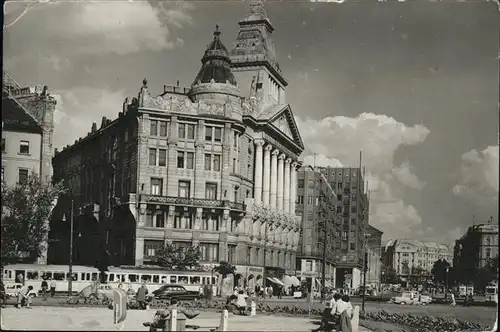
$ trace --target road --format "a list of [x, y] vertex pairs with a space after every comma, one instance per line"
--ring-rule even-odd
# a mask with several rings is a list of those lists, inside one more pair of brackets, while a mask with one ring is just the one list
[[[403, 305], [392, 304], [384, 302], [365, 302], [365, 310], [368, 312], [377, 312], [383, 310], [392, 313], [409, 313], [417, 315], [432, 316], [445, 318], [463, 320], [478, 323], [484, 325], [491, 325], [495, 321], [496, 307], [482, 307], [476, 306], [468, 307], [460, 306], [452, 307], [448, 305], [436, 304], [432, 304], [425, 306]], [[256, 301], [269, 305], [271, 308], [277, 306], [296, 306], [303, 309], [307, 309], [309, 305], [305, 299], [296, 300], [292, 298], [279, 299], [274, 298], [265, 300], [259, 299]], [[67, 301], [63, 298], [50, 298], [45, 303], [40, 297], [33, 300], [33, 306], [56, 306]], [[322, 309], [325, 305], [316, 300], [312, 304], [312, 308]], [[357, 298], [353, 298], [351, 302], [355, 305], [361, 306], [361, 299]], [[16, 300], [10, 299], [6, 304], [14, 304]], [[219, 298], [218, 301], [224, 301]]]
[[[116, 331], [118, 327], [113, 324], [113, 314], [112, 310], [101, 308], [40, 307], [17, 309], [10, 307], [1, 310], [2, 329], [25, 330], [61, 330]], [[306, 317], [290, 317], [286, 318], [266, 315], [248, 316], [240, 316], [229, 314], [227, 322], [227, 331], [310, 331], [316, 327], [317, 320]], [[127, 312], [127, 317], [123, 325], [123, 331], [147, 331], [149, 328], [142, 326], [143, 322], [151, 320], [156, 310], [132, 310]], [[198, 332], [207, 332], [219, 326], [222, 314], [214, 312], [201, 312], [199, 316], [192, 320], [187, 320], [187, 325], [195, 325], [199, 327]], [[359, 332], [369, 332], [364, 328], [360, 328]]]

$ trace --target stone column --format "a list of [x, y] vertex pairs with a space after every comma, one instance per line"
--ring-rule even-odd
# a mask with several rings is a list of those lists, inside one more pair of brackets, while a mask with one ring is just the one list
[[282, 212], [283, 208], [283, 200], [284, 178], [284, 162], [285, 156], [286, 155], [282, 154], [278, 156], [278, 169], [277, 173], [278, 177], [277, 182], [277, 210]]
[[137, 237], [135, 243], [135, 264], [136, 266], [143, 265], [144, 257], [144, 238], [141, 238]]
[[231, 171], [231, 165], [232, 161], [231, 156], [231, 123], [226, 123], [224, 127], [223, 139], [222, 156], [221, 191], [221, 196], [223, 200], [229, 200], [230, 195], [233, 190], [232, 184], [229, 180], [229, 176]]
[[290, 168], [291, 160], [292, 159], [288, 158], [285, 160], [284, 177], [284, 191], [283, 206], [283, 210], [286, 214], [290, 212]]
[[297, 171], [296, 166], [297, 168], [297, 162], [292, 162], [291, 165], [291, 172], [290, 179], [291, 177], [290, 184], [290, 213], [294, 218], [295, 216], [295, 210], [297, 195]]
[[178, 197], [178, 182], [177, 161], [178, 125], [178, 117], [172, 117], [171, 119], [169, 136], [168, 140], [168, 144], [167, 179], [167, 188], [165, 196]]
[[193, 198], [205, 198], [205, 177], [203, 176], [204, 170], [204, 154], [205, 150], [204, 133], [205, 124], [204, 120], [199, 120], [197, 126], [196, 131], [195, 144], [194, 179]]
[[279, 151], [279, 150], [275, 149], [271, 154], [271, 177], [270, 198], [270, 205], [272, 209], [276, 209], [277, 196], [278, 174], [277, 175], [278, 170], [277, 159]]
[[264, 149], [264, 159], [263, 180], [263, 205], [267, 207], [270, 203], [270, 181], [271, 171], [270, 158], [270, 154], [272, 147], [271, 145], [266, 145]]
[[263, 140], [255, 140], [255, 146], [256, 144], [255, 153], [255, 173], [254, 180], [255, 178], [254, 191], [254, 202], [259, 205], [262, 201], [262, 187], [263, 173], [262, 175], [263, 169]]

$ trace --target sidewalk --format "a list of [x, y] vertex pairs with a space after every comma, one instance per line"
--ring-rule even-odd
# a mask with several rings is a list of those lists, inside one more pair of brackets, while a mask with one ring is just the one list
[[[56, 307], [33, 307], [29, 309], [8, 308], [2, 309], [1, 314], [2, 329], [27, 330], [85, 330], [89, 331], [110, 330], [116, 331], [117, 327], [113, 323], [113, 314], [111, 310], [102, 308], [78, 308]], [[310, 331], [317, 328], [313, 319], [306, 317], [286, 317], [263, 315], [258, 315], [254, 317], [233, 315], [229, 314], [228, 331]], [[130, 310], [127, 315], [123, 331], [146, 331], [149, 329], [142, 325], [143, 322], [151, 320], [156, 310]], [[208, 331], [217, 327], [220, 322], [220, 313], [210, 312], [203, 312], [193, 320], [188, 320], [186, 324], [199, 326], [198, 331]], [[368, 332], [370, 331], [361, 327], [359, 332]]]

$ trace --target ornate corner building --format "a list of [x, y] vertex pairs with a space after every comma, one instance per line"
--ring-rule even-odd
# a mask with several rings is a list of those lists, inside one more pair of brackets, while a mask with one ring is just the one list
[[[54, 129], [54, 116], [56, 101], [49, 93], [47, 86], [23, 87], [16, 82], [8, 73], [3, 72], [2, 103], [2, 140], [1, 144], [2, 152], [2, 180], [8, 185], [13, 185], [20, 182], [26, 181], [33, 172], [37, 174], [42, 181], [50, 181], [52, 176], [52, 141]], [[38, 261], [42, 263], [47, 261], [46, 255], [42, 255]]]
[[[301, 225], [295, 214], [295, 206], [298, 159], [304, 148], [291, 108], [285, 101], [285, 89], [288, 84], [278, 65], [271, 36], [273, 28], [260, 2], [253, 2], [246, 18], [239, 22], [240, 30], [232, 50], [228, 51], [222, 42], [218, 26], [201, 60], [202, 65], [191, 87], [165, 86], [163, 94], [152, 96], [145, 79], [137, 97], [125, 100], [122, 111], [114, 121], [103, 118], [99, 129], [94, 122], [88, 135], [57, 153], [53, 159], [55, 180], [65, 180], [71, 191], [55, 210], [51, 228], [53, 238], [65, 239], [69, 231], [59, 221], [73, 199], [75, 206], [75, 264], [94, 264], [100, 250], [108, 250], [114, 265], [146, 265], [153, 259], [156, 250], [168, 243], [181, 246], [200, 245], [204, 263], [209, 264], [227, 261], [237, 266], [242, 281], [262, 279], [264, 268], [294, 269]], [[67, 241], [54, 242], [51, 258], [53, 262], [65, 262]]]

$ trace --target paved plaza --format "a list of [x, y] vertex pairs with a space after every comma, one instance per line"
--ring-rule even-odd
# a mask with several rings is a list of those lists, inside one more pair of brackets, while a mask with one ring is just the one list
[[[90, 331], [107, 330], [117, 330], [117, 326], [113, 324], [113, 315], [112, 310], [103, 308], [47, 307], [37, 307], [17, 309], [11, 306], [1, 310], [2, 320], [2, 329], [27, 330], [86, 330]], [[262, 315], [252, 317], [229, 314], [228, 331], [310, 331], [317, 327], [312, 319], [305, 317], [289, 317]], [[141, 324], [146, 321], [150, 321], [156, 310], [129, 310], [123, 329], [125, 331], [147, 331], [148, 329]], [[220, 322], [220, 313], [212, 312], [202, 312], [195, 320], [187, 320], [187, 324], [199, 326], [198, 331], [208, 331], [218, 326]], [[368, 330], [361, 328], [359, 332], [367, 332]]]

